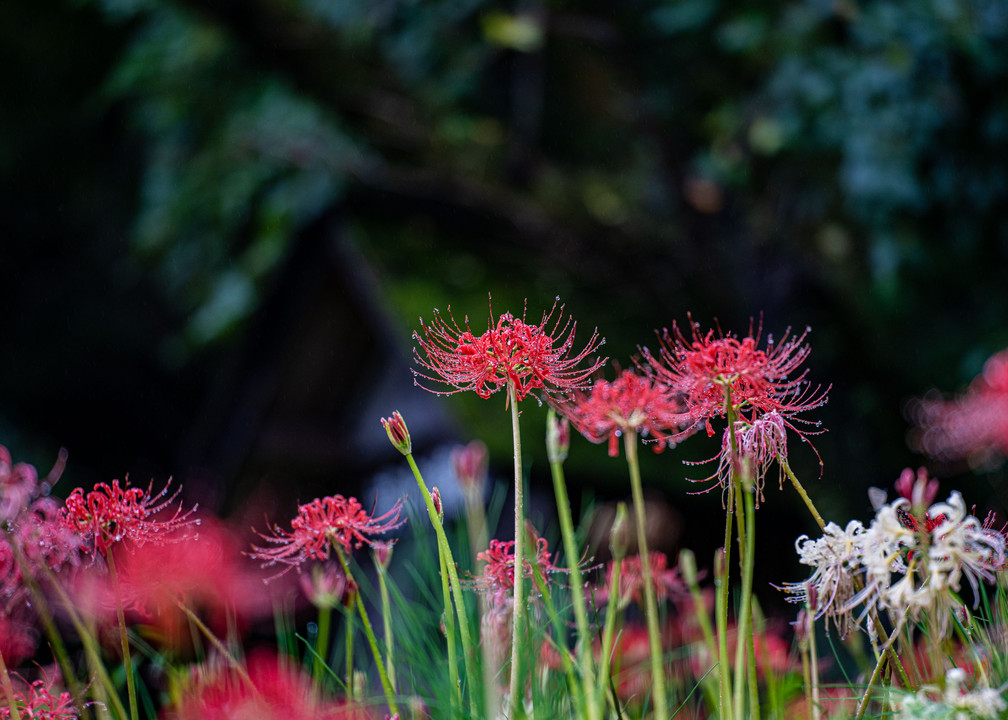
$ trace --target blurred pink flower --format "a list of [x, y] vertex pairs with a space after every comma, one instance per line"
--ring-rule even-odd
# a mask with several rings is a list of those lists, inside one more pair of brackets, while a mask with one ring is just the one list
[[479, 440], [475, 440], [465, 445], [459, 445], [451, 450], [451, 461], [454, 472], [459, 485], [466, 494], [481, 498], [487, 483], [488, 465], [488, 450], [486, 444]]
[[[519, 402], [535, 389], [542, 390], [547, 396], [588, 386], [593, 373], [603, 366], [606, 360], [596, 360], [583, 367], [577, 367], [604, 342], [595, 330], [581, 351], [572, 354], [576, 324], [569, 316], [565, 321], [558, 297], [549, 313], [545, 313], [539, 324], [528, 324], [524, 310], [520, 319], [509, 313], [502, 314], [494, 321], [492, 307], [487, 331], [478, 336], [473, 333], [466, 316], [464, 331], [453, 318], [449, 307], [449, 322], [435, 309], [432, 324], [421, 323], [421, 333], [413, 333], [419, 348], [413, 352], [422, 371], [413, 371], [418, 385], [434, 393], [449, 394], [471, 390], [484, 399], [512, 382]], [[425, 386], [420, 380], [448, 385], [449, 390], [436, 390]]]
[[320, 698], [314, 689], [311, 678], [297, 671], [292, 664], [270, 654], [261, 652], [253, 654], [247, 661], [247, 672], [252, 686], [230, 668], [218, 666], [197, 668], [187, 685], [183, 685], [179, 699], [163, 716], [165, 720], [184, 720], [195, 717], [201, 720], [234, 720], [241, 718], [260, 720], [368, 720], [374, 717], [359, 706], [338, 703]]
[[[659, 602], [688, 593], [677, 568], [668, 568], [666, 554], [652, 550], [649, 554], [649, 565], [656, 598]], [[620, 606], [631, 601], [641, 604], [643, 600], [644, 581], [641, 555], [634, 555], [623, 559], [617, 594], [617, 601]], [[615, 568], [611, 561], [607, 569], [605, 585], [595, 594], [600, 602], [606, 602], [609, 598], [609, 588], [611, 587]]]
[[619, 438], [628, 431], [636, 431], [641, 438], [654, 440], [654, 452], [660, 452], [668, 445], [674, 444], [672, 438], [679, 433], [681, 423], [693, 420], [678, 397], [679, 393], [668, 386], [651, 378], [641, 376], [631, 370], [625, 370], [613, 382], [597, 381], [590, 390], [572, 395], [569, 402], [558, 406], [558, 411], [570, 420], [576, 429], [593, 443], [608, 441], [609, 456], [617, 457]]
[[982, 467], [1008, 455], [1008, 348], [987, 359], [981, 374], [972, 382], [964, 394], [948, 399], [934, 391], [911, 406], [910, 415], [919, 429], [914, 440], [918, 448], [927, 455], [944, 461], [967, 460], [973, 467]]

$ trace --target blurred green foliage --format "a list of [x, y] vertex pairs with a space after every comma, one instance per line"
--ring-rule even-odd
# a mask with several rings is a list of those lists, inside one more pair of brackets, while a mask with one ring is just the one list
[[[765, 312], [767, 331], [813, 325], [813, 378], [835, 386], [825, 420], [834, 431], [816, 443], [829, 462], [866, 457], [871, 481], [887, 484], [912, 457], [903, 445], [900, 403], [934, 385], [951, 390], [967, 381], [990, 353], [1008, 344], [1008, 294], [1003, 287], [1008, 248], [1008, 95], [1008, 2], [991, 0], [803, 0], [729, 3], [716, 0], [633, 0], [621, 3], [527, 0], [508, 7], [485, 0], [89, 0], [31, 16], [37, 35], [70, 38], [75, 53], [103, 49], [92, 73], [67, 74], [63, 89], [77, 104], [62, 109], [54, 93], [34, 93], [5, 116], [2, 174], [13, 179], [23, 164], [55, 162], [40, 141], [27, 158], [8, 147], [39, 116], [48, 134], [75, 127], [74, 142], [109, 150], [91, 162], [121, 166], [120, 182], [101, 174], [88, 192], [108, 196], [83, 215], [59, 216], [46, 232], [65, 235], [102, 212], [113, 233], [96, 231], [86, 241], [115, 251], [114, 285], [127, 277], [157, 297], [157, 316], [166, 327], [157, 358], [165, 368], [182, 368], [237, 335], [259, 308], [305, 230], [324, 218], [335, 218], [366, 259], [403, 327], [403, 344], [417, 317], [448, 306], [482, 323], [489, 291], [500, 310], [528, 305], [535, 316], [561, 295], [577, 318], [610, 338], [605, 350], [625, 367], [639, 344], [692, 309], [701, 322], [744, 331], [749, 318]], [[40, 44], [12, 51], [16, 69], [56, 62]], [[5, 232], [31, 243], [41, 225], [10, 218]], [[14, 40], [25, 0], [6, 7], [5, 40]], [[44, 212], [52, 196], [23, 194], [24, 217]], [[476, 431], [502, 428], [486, 424], [460, 400]], [[83, 162], [63, 172], [84, 179], [93, 167]], [[847, 491], [838, 481], [831, 491], [839, 503]], [[86, 123], [97, 112], [111, 128]]]

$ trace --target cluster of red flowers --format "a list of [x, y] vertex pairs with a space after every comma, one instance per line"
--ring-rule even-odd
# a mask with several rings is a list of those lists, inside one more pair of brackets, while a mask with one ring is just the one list
[[[477, 558], [485, 563], [482, 576], [476, 584], [479, 588], [492, 594], [511, 591], [514, 587], [515, 573], [514, 541], [490, 540], [488, 549], [478, 554]], [[523, 564], [525, 577], [534, 577], [536, 567], [547, 582], [550, 575], [558, 571], [552, 561], [552, 556], [548, 549], [548, 542], [542, 537], [534, 538], [535, 552], [534, 557], [525, 556]]]
[[106, 555], [110, 547], [121, 542], [137, 545], [154, 542], [178, 541], [186, 538], [179, 531], [199, 524], [199, 519], [192, 517], [197, 507], [185, 512], [179, 504], [171, 517], [158, 517], [162, 512], [174, 503], [182, 489], [169, 495], [170, 482], [156, 495], [151, 494], [153, 483], [145, 490], [129, 486], [127, 481], [121, 488], [118, 480], [114, 480], [111, 486], [103, 482], [97, 483], [92, 491], [85, 493], [82, 488], [76, 488], [66, 499], [60, 515], [64, 525], [85, 538], [94, 554]]
[[[79, 717], [79, 712], [70, 694], [56, 689], [54, 681], [45, 675], [31, 683], [26, 683], [25, 690], [15, 690], [13, 700], [21, 718], [35, 718], [39, 720], [73, 720]], [[10, 707], [7, 702], [1, 702], [0, 707], [0, 720], [7, 720], [12, 717]]]
[[396, 502], [391, 509], [379, 516], [368, 513], [356, 498], [337, 495], [315, 499], [309, 503], [299, 506], [297, 515], [291, 522], [291, 530], [287, 531], [277, 526], [272, 527], [273, 535], [259, 535], [272, 546], [254, 548], [253, 557], [263, 561], [266, 565], [285, 564], [290, 568], [299, 566], [310, 559], [327, 560], [334, 546], [348, 553], [365, 544], [375, 547], [373, 536], [384, 534], [403, 525], [407, 520], [401, 516], [403, 505], [402, 500]]
[[987, 359], [981, 374], [975, 378], [963, 395], [947, 399], [934, 392], [919, 401], [911, 409], [912, 416], [919, 429], [916, 440], [919, 449], [931, 456], [944, 461], [966, 460], [973, 466], [985, 466], [1008, 455], [1008, 350], [1004, 350]]
[[544, 314], [540, 324], [527, 323], [525, 311], [520, 319], [507, 312], [493, 320], [492, 307], [487, 331], [480, 335], [473, 334], [466, 316], [463, 330], [449, 311], [449, 323], [436, 309], [432, 324], [421, 323], [422, 334], [413, 333], [419, 347], [414, 356], [424, 371], [413, 371], [419, 385], [421, 380], [445, 384], [452, 389], [446, 391], [427, 389], [433, 392], [448, 394], [471, 390], [484, 399], [511, 383], [519, 401], [536, 389], [550, 396], [588, 386], [592, 374], [604, 365], [607, 359], [598, 359], [584, 367], [577, 367], [605, 342], [595, 330], [581, 352], [572, 353], [577, 323], [570, 318], [563, 319], [563, 307], [558, 298], [550, 312]]
[[821, 406], [826, 402], [828, 389], [811, 386], [805, 378], [807, 370], [798, 371], [811, 349], [804, 342], [809, 330], [794, 336], [787, 330], [779, 343], [768, 335], [765, 349], [759, 349], [761, 330], [750, 327], [750, 333], [741, 339], [730, 335], [716, 334], [712, 329], [702, 334], [699, 324], [691, 321], [691, 335], [688, 339], [677, 326], [663, 332], [659, 357], [655, 357], [644, 349], [650, 372], [654, 378], [682, 395], [691, 420], [679, 436], [684, 437], [705, 426], [709, 436], [714, 435], [711, 419], [726, 417], [728, 399], [738, 416], [752, 423], [759, 417], [775, 411], [783, 418], [790, 428], [804, 434], [793, 425], [793, 421], [806, 422], [797, 415]]

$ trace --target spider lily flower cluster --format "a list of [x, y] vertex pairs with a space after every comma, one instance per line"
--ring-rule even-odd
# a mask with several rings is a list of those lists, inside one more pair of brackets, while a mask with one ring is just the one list
[[[298, 505], [290, 518], [240, 541], [228, 526], [183, 505], [180, 490], [135, 487], [117, 480], [71, 491], [64, 502], [48, 495], [65, 459], [44, 479], [0, 449], [0, 717], [99, 718], [106, 720], [289, 718], [376, 720], [550, 717], [595, 720], [683, 717], [824, 717], [844, 700], [820, 684], [815, 619], [854, 642], [856, 629], [867, 631], [863, 661], [876, 669], [847, 688], [848, 715], [884, 717], [1002, 717], [1006, 710], [1005, 628], [980, 618], [993, 606], [1008, 628], [1008, 604], [1003, 595], [988, 603], [984, 588], [1008, 566], [1008, 539], [992, 518], [978, 520], [957, 491], [938, 503], [938, 484], [923, 471], [903, 471], [891, 503], [874, 491], [876, 516], [868, 522], [825, 523], [789, 466], [789, 439], [821, 432], [811, 412], [825, 403], [830, 389], [807, 381], [807, 331], [776, 340], [752, 325], [744, 337], [690, 325], [662, 332], [656, 354], [642, 348], [630, 367], [607, 381], [597, 330], [576, 342], [577, 325], [557, 300], [536, 324], [527, 312], [491, 314], [483, 334], [438, 313], [415, 334], [416, 384], [436, 394], [507, 392], [514, 441], [514, 536], [489, 537], [490, 449], [478, 440], [455, 449], [450, 463], [463, 494], [467, 532], [454, 532], [452, 510], [420, 473], [407, 423], [398, 411], [381, 420], [383, 430], [416, 478], [433, 538], [414, 521], [415, 541], [395, 546], [406, 519], [405, 501], [383, 498], [380, 512], [349, 495], [333, 494]], [[710, 485], [723, 488], [725, 540], [705, 572], [688, 550], [674, 560], [650, 550], [638, 445], [667, 453], [700, 430], [720, 441]], [[755, 597], [756, 527], [765, 478], [774, 462], [795, 488], [823, 530], [820, 537], [797, 539], [798, 560], [811, 570], [806, 580], [782, 586], [791, 600], [803, 604], [797, 628], [801, 680], [780, 622], [763, 622]], [[571, 428], [626, 461], [634, 519], [620, 502], [609, 532], [610, 562], [595, 562], [574, 524], [563, 463], [588, 447], [571, 438]], [[532, 395], [548, 405], [544, 439], [555, 496], [560, 543], [532, 531], [522, 503], [524, 485], [539, 469], [523, 473], [518, 404]], [[998, 397], [1008, 361], [998, 356], [955, 408]], [[248, 623], [264, 620], [276, 606], [277, 652], [242, 647]], [[930, 655], [914, 673], [902, 660], [927, 639]], [[467, 535], [470, 547], [457, 563], [450, 541]], [[977, 441], [999, 453], [995, 430]], [[872, 698], [879, 683], [903, 689]], [[941, 416], [953, 425], [967, 421], [950, 411]]]
[[[487, 330], [478, 336], [471, 330], [468, 316], [460, 328], [449, 308], [447, 322], [437, 309], [430, 324], [421, 323], [421, 331], [413, 334], [418, 346], [414, 356], [421, 370], [413, 372], [418, 384], [433, 392], [449, 394], [471, 390], [484, 399], [512, 384], [519, 402], [536, 389], [549, 396], [585, 387], [594, 373], [604, 365], [605, 359], [597, 359], [581, 366], [604, 342], [596, 330], [581, 350], [574, 351], [577, 324], [569, 316], [564, 320], [564, 307], [558, 299], [538, 324], [530, 323], [524, 310], [520, 319], [507, 311], [494, 320], [492, 309]], [[429, 382], [447, 386], [448, 390], [427, 387]]]
[[[801, 563], [813, 568], [813, 575], [806, 581], [783, 586], [792, 601], [807, 605], [817, 618], [833, 624], [843, 636], [853, 627], [860, 627], [867, 616], [880, 610], [887, 611], [898, 631], [907, 623], [926, 619], [931, 632], [942, 639], [949, 636], [954, 611], [963, 604], [959, 595], [965, 577], [978, 603], [980, 581], [994, 582], [996, 573], [1006, 569], [1006, 534], [968, 513], [960, 492], [952, 492], [945, 502], [933, 504], [919, 516], [913, 514], [910, 500], [902, 497], [879, 507], [869, 527], [854, 519], [844, 529], [830, 522], [817, 540], [802, 536], [795, 543]], [[868, 632], [874, 636], [874, 624], [867, 624]]]
[[769, 464], [775, 459], [787, 463], [786, 431], [790, 430], [803, 439], [819, 431], [819, 422], [807, 419], [804, 414], [826, 404], [830, 387], [814, 386], [806, 379], [807, 369], [801, 368], [811, 351], [805, 341], [810, 329], [796, 335], [787, 330], [779, 341], [768, 335], [764, 348], [760, 347], [762, 327], [752, 328], [744, 338], [702, 330], [691, 318], [689, 337], [676, 325], [661, 334], [658, 356], [645, 349], [646, 371], [653, 379], [679, 394], [685, 407], [680, 431], [670, 437], [671, 442], [678, 442], [704, 428], [709, 436], [716, 434], [712, 420], [723, 418], [726, 422], [717, 470], [709, 479], [726, 490], [744, 460], [749, 464], [748, 471], [754, 474], [758, 499], [762, 499], [762, 482]]

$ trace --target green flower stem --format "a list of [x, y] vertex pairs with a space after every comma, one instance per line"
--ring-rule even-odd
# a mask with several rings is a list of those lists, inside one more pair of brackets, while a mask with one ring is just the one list
[[[753, 641], [751, 629], [752, 605], [752, 590], [754, 563], [755, 521], [754, 488], [744, 486], [744, 481], [738, 481], [734, 490], [744, 496], [745, 525], [745, 560], [743, 570], [740, 607], [737, 629], [734, 687], [734, 717], [743, 718], [744, 701], [743, 684], [750, 676], [746, 667], [747, 656], [752, 650]], [[750, 717], [758, 718], [758, 705], [750, 708]]]
[[662, 650], [658, 622], [658, 613], [653, 580], [651, 574], [649, 554], [646, 537], [646, 518], [642, 486], [637, 453], [637, 431], [629, 429], [624, 434], [624, 447], [630, 475], [632, 496], [634, 504], [639, 557], [641, 561], [645, 601], [645, 614], [648, 631], [652, 680], [652, 696], [654, 700], [654, 713], [656, 718], [664, 719], [669, 717], [665, 688]]
[[855, 720], [859, 720], [863, 717], [874, 686], [878, 682], [882, 667], [886, 660], [886, 653], [882, 653], [879, 657], [859, 705], [856, 713]]
[[[49, 568], [42, 564], [49, 577], [50, 584], [56, 591], [82, 643], [89, 665], [98, 678], [100, 682], [92, 684], [92, 695], [99, 703], [103, 703], [107, 699], [118, 717], [127, 718], [127, 712], [103, 663], [95, 639], [95, 634], [87, 629], [77, 611], [76, 607], [64, 588]], [[98, 711], [107, 717], [108, 712], [102, 705]]]
[[2, 686], [7, 699], [10, 716], [13, 720], [20, 720], [21, 717], [15, 700], [14, 689], [2, 652], [0, 652], [0, 680], [2, 680]]
[[182, 601], [178, 601], [176, 605], [187, 617], [190, 622], [195, 626], [235, 671], [245, 684], [257, 695], [259, 692], [244, 666], [199, 617]]
[[524, 584], [524, 501], [518, 404], [515, 383], [508, 381], [508, 401], [511, 408], [514, 458], [514, 579], [511, 658], [509, 685], [508, 712], [507, 719], [516, 720], [521, 702], [521, 643], [526, 614]]
[[345, 657], [344, 656], [346, 680], [345, 681], [346, 687], [347, 701], [354, 701], [353, 662], [354, 647], [353, 616], [352, 610], [346, 613], [344, 625], [345, 639], [344, 643]]
[[607, 604], [603, 635], [601, 642], [601, 664], [599, 678], [607, 683], [610, 688], [613, 706], [618, 710], [619, 701], [614, 688], [611, 674], [611, 665], [617, 617], [620, 613], [619, 608], [619, 589], [622, 570], [622, 557], [615, 557], [613, 561], [613, 569], [612, 578], [608, 588], [608, 596], [609, 600]]
[[394, 661], [394, 643], [390, 596], [388, 588], [387, 576], [388, 570], [379, 563], [375, 563], [379, 585], [379, 589], [382, 612], [383, 630], [386, 658], [386, 665], [390, 683], [395, 693], [397, 691]]
[[[359, 591], [356, 595], [356, 605], [379, 675], [389, 708], [392, 714], [398, 713], [398, 707], [395, 699], [395, 695], [389, 680], [373, 629], [363, 602], [362, 595]], [[348, 562], [341, 549], [336, 547], [336, 554], [339, 559], [344, 572], [349, 582], [354, 582]], [[352, 675], [351, 677], [349, 685], [352, 685]]]
[[[721, 668], [717, 662], [718, 650], [714, 632], [697, 578], [695, 570], [695, 560], [692, 553], [684, 549], [680, 554], [679, 568], [685, 567], [687, 561], [693, 570], [689, 573], [683, 573], [689, 589], [695, 612], [695, 616], [701, 631], [709, 658], [713, 664], [709, 672], [715, 673], [709, 681], [705, 681], [705, 686], [716, 685], [720, 688], [720, 678]], [[689, 560], [683, 560], [688, 555]]]
[[123, 659], [126, 678], [130, 715], [131, 720], [139, 720], [135, 682], [122, 601], [121, 589], [113, 553], [110, 548], [106, 555], [107, 563], [116, 599], [116, 607], [119, 629], [120, 643], [123, 655]]
[[444, 554], [439, 553], [439, 560], [444, 609], [444, 626], [447, 646], [448, 660], [448, 667], [451, 690], [452, 715], [455, 715], [455, 707], [461, 707], [462, 702], [457, 663], [455, 639], [455, 616], [451, 604], [449, 581]]
[[782, 468], [810, 512], [819, 526], [820, 530], [824, 530], [826, 524], [806, 491], [790, 467], [786, 459], [778, 456], [778, 464]]
[[597, 694], [590, 654], [591, 639], [589, 633], [583, 582], [578, 560], [579, 556], [567, 491], [561, 462], [551, 462], [551, 469], [564, 548], [568, 561], [578, 639], [577, 644], [577, 659], [587, 705], [587, 717], [591, 720], [599, 720], [600, 710], [597, 704]]
[[332, 607], [325, 603], [320, 603], [318, 610], [318, 634], [316, 639], [315, 656], [313, 664], [313, 678], [316, 688], [319, 688], [324, 671], [328, 650], [330, 631]]
[[583, 708], [587, 699], [582, 687], [578, 684], [570, 654], [562, 640], [565, 633], [564, 624], [560, 619], [548, 588], [538, 566], [534, 566], [534, 580], [541, 595], [555, 633], [558, 635], [557, 649], [562, 661], [568, 686], [573, 696], [572, 703], [574, 707]]
[[715, 618], [718, 640], [718, 662], [720, 685], [720, 717], [725, 720], [732, 720], [730, 665], [728, 661], [727, 615], [730, 550], [730, 539], [732, 520], [730, 509], [726, 515], [726, 542], [724, 547], [715, 554], [715, 582], [716, 586], [715, 603]]
[[[65, 644], [56, 627], [48, 601], [40, 589], [34, 575], [30, 569], [18, 543], [8, 543], [20, 568], [23, 581], [28, 589], [32, 602], [41, 621], [55, 659], [60, 668], [64, 683], [74, 699], [79, 712], [83, 715], [84, 707], [82, 699], [83, 691], [70, 660]], [[55, 576], [50, 572], [50, 581], [56, 582]]]
[[[821, 712], [819, 690], [819, 682], [817, 648], [814, 624], [810, 618], [808, 632], [808, 644], [811, 661], [809, 670], [811, 679], [811, 697], [813, 705], [813, 720], [820, 720], [821, 716]], [[806, 605], [806, 612], [809, 613], [809, 618], [814, 617], [811, 615], [812, 609], [808, 602]]]
[[[428, 515], [436, 534], [440, 554], [444, 557], [455, 607], [459, 622], [459, 631], [468, 685], [470, 689], [470, 700], [471, 714], [475, 717], [479, 716], [476, 690], [479, 686], [473, 665], [475, 659], [473, 642], [471, 638], [467, 611], [461, 585], [459, 581], [457, 570], [444, 530], [443, 524], [435, 507], [431, 496], [412, 454], [407, 454], [406, 458], [414, 475], [428, 510]], [[451, 608], [446, 608], [446, 613], [450, 612]]]

